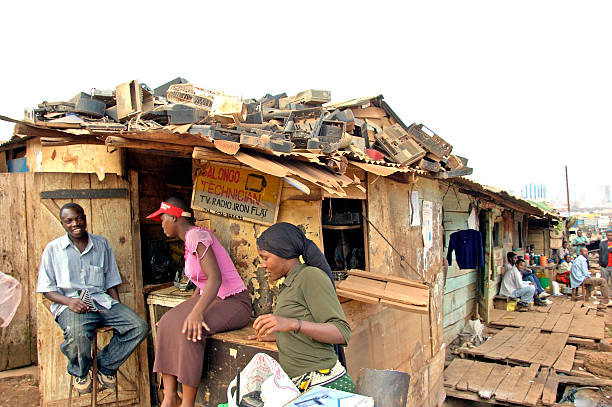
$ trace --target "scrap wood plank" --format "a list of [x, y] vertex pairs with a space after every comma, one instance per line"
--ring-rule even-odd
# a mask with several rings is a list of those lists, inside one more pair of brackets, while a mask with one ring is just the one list
[[600, 340], [604, 338], [605, 330], [605, 323], [603, 318], [597, 317], [599, 318], [577, 317], [575, 316], [572, 320], [569, 328], [568, 333], [573, 336], [583, 338], [587, 338]]
[[495, 392], [495, 400], [507, 402], [511, 395], [515, 386], [522, 375], [527, 368], [516, 366], [512, 367], [508, 375], [504, 379]]
[[540, 328], [547, 316], [547, 314], [541, 313], [537, 313], [527, 312], [522, 314], [527, 315], [523, 326], [528, 327]]
[[559, 318], [552, 331], [555, 332], [568, 332], [570, 327], [573, 316], [572, 314], [561, 314]]
[[587, 338], [583, 338], [569, 337], [567, 343], [578, 345], [592, 349], [595, 345], [595, 340]]
[[492, 364], [494, 366], [491, 372], [486, 380], [478, 392], [479, 396], [485, 399], [490, 399], [493, 395], [503, 380], [510, 372], [510, 367], [508, 366], [497, 364]]
[[549, 338], [548, 342], [542, 349], [534, 358], [532, 362], [535, 363], [539, 363], [543, 366], [550, 367], [554, 364], [563, 350], [567, 342], [569, 335], [566, 333], [560, 333], [555, 332], [548, 334]]
[[557, 393], [557, 389], [559, 381], [555, 372], [554, 369], [551, 369], [546, 380], [543, 390], [542, 395], [542, 404], [547, 405], [551, 405], [556, 403]]
[[464, 375], [468, 372], [475, 361], [466, 359], [455, 358], [451, 363], [444, 371], [444, 384], [449, 387], [454, 388]]
[[467, 380], [468, 384], [467, 390], [478, 393], [486, 381], [495, 365], [492, 363], [478, 362], [470, 371], [469, 376]]
[[509, 402], [517, 404], [521, 404], [528, 393], [540, 368], [540, 365], [533, 363], [529, 367], [525, 369], [522, 376], [520, 377], [508, 398]]
[[568, 299], [566, 299], [560, 303], [560, 307], [561, 313], [571, 313], [572, 310], [576, 303]]
[[548, 313], [546, 318], [545, 320], [539, 328], [543, 331], [552, 331], [558, 320], [561, 314], [555, 313]]
[[523, 327], [528, 326], [533, 316], [538, 314], [531, 312], [525, 312], [523, 313], [519, 313], [517, 317], [511, 322], [511, 326], [518, 327]]
[[572, 384], [583, 386], [588, 386], [607, 387], [612, 386], [612, 380], [608, 379], [604, 379], [595, 377], [586, 377], [566, 376], [560, 375], [557, 379], [559, 383]]
[[429, 309], [428, 305], [424, 306], [420, 306], [401, 303], [399, 302], [382, 299], [379, 302], [383, 305], [404, 311], [415, 312], [427, 314]]
[[469, 354], [479, 355], [483, 355], [487, 353], [496, 349], [517, 333], [518, 329], [507, 327], [500, 332], [479, 346], [475, 348], [469, 350]]
[[534, 309], [536, 312], [543, 313], [549, 313], [552, 308], [552, 305], [547, 305], [545, 306], [540, 306], [534, 307]]
[[417, 288], [428, 289], [427, 285], [420, 283], [416, 281], [400, 277], [384, 275], [365, 271], [361, 270], [352, 269], [348, 271], [349, 276], [353, 276], [376, 280], [386, 282], [391, 282], [403, 285], [411, 286]]
[[489, 312], [489, 321], [490, 323], [495, 321], [503, 317], [503, 316], [509, 311], [492, 308]]
[[525, 341], [523, 345], [516, 348], [508, 357], [508, 359], [519, 362], [530, 363], [536, 355], [542, 351], [543, 347], [545, 347], [549, 339], [549, 335], [547, 334], [538, 333], [534, 335]]
[[516, 319], [519, 314], [519, 313], [515, 312], [505, 311], [504, 313], [499, 316], [496, 320], [492, 321], [490, 321], [490, 324], [494, 325], [503, 326], [512, 326], [512, 322]]
[[561, 354], [556, 361], [553, 366], [555, 370], [564, 373], [569, 374], [572, 370], [574, 363], [574, 359], [576, 350], [576, 346], [570, 345], [566, 345], [563, 350]]
[[464, 391], [468, 390], [468, 378], [478, 370], [479, 363], [483, 363], [481, 362], [474, 362], [476, 363], [472, 364], [463, 376], [457, 383], [455, 386], [456, 389]]
[[490, 352], [483, 356], [487, 358], [497, 360], [506, 359], [517, 347], [521, 345], [523, 338], [533, 330], [530, 328], [519, 328], [516, 334], [510, 338], [503, 344], [494, 350]]
[[392, 282], [387, 282], [382, 298], [388, 300], [412, 305], [425, 306], [429, 304], [429, 290], [400, 284]]
[[344, 291], [356, 292], [355, 293], [379, 298], [383, 296], [386, 284], [386, 282], [374, 280], [366, 278], [354, 276], [349, 276], [348, 278], [338, 283], [337, 287]]
[[348, 291], [340, 289], [336, 289], [336, 292], [338, 296], [340, 296], [359, 301], [367, 303], [371, 303], [374, 304], [379, 302], [379, 298], [366, 295], [360, 294], [350, 291]]
[[571, 310], [572, 315], [573, 314], [577, 314], [582, 313], [579, 311], [583, 308], [584, 302], [582, 301], [576, 301], [574, 304], [574, 305]]
[[546, 383], [549, 373], [550, 369], [546, 368], [542, 368], [535, 380], [524, 399], [523, 398], [522, 404], [529, 406], [536, 406], [542, 395], [544, 387]]

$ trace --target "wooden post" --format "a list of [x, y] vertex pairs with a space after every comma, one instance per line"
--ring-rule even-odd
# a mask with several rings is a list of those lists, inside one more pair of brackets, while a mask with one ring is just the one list
[[568, 173], [567, 164], [565, 167], [566, 186], [567, 202], [568, 212], [568, 216], [571, 215], [570, 199], [568, 181]]

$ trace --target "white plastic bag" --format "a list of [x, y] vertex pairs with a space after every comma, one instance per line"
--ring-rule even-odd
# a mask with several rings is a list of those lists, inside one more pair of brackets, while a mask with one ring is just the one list
[[21, 295], [22, 288], [20, 283], [14, 278], [1, 272], [0, 273], [0, 327], [4, 328], [9, 324], [14, 316], [19, 304], [21, 300]]
[[[261, 397], [265, 402], [265, 407], [280, 407], [299, 396], [300, 392], [280, 366], [277, 361], [268, 355], [263, 353], [257, 353], [240, 373], [240, 397], [254, 391], [262, 391]], [[228, 407], [237, 407], [235, 396], [237, 378], [234, 378], [228, 387], [227, 395], [228, 399]], [[266, 385], [262, 386], [265, 381]]]
[[553, 296], [557, 296], [561, 295], [560, 291], [560, 287], [558, 282], [556, 281], [552, 281], [551, 284], [551, 288], [552, 294]]

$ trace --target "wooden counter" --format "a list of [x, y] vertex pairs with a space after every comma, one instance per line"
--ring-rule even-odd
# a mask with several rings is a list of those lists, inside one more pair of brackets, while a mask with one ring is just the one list
[[[199, 387], [195, 403], [200, 406], [216, 406], [221, 403], [227, 402], [227, 386], [236, 375], [238, 367], [244, 368], [256, 353], [265, 353], [278, 360], [278, 350], [275, 342], [260, 342], [246, 339], [254, 333], [252, 323], [243, 329], [215, 334], [206, 341], [205, 360], [202, 381]], [[173, 307], [188, 299], [193, 295], [193, 291], [184, 292], [172, 286], [151, 292], [147, 298], [147, 303], [149, 307], [150, 319], [155, 347], [156, 346], [157, 324], [162, 316]]]

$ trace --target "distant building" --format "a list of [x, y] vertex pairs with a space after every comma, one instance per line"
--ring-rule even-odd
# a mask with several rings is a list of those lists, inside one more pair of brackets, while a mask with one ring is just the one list
[[526, 185], [521, 191], [521, 198], [525, 199], [537, 201], [542, 200], [542, 201], [546, 200], [547, 196], [546, 186], [543, 184], [535, 184], [531, 183]]
[[611, 189], [610, 185], [607, 185], [603, 186], [603, 203], [610, 203], [612, 202], [611, 197]]

